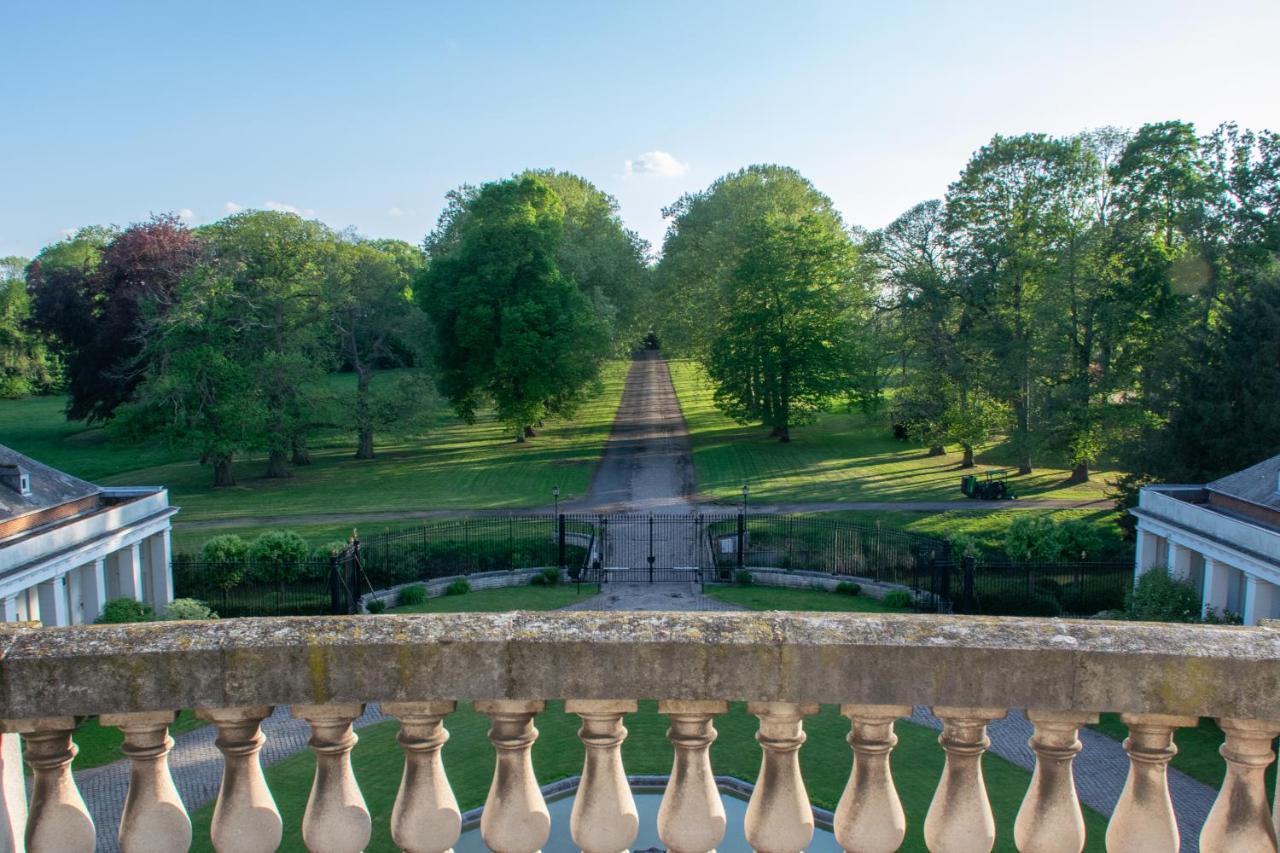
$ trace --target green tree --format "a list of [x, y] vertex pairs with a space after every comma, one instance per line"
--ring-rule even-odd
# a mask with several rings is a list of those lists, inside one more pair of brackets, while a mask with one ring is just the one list
[[473, 421], [482, 402], [492, 402], [500, 420], [510, 426], [521, 442], [546, 415], [571, 415], [586, 388], [598, 377], [599, 364], [609, 348], [608, 331], [576, 284], [561, 272], [556, 258], [564, 235], [564, 207], [557, 195], [540, 178], [528, 176], [485, 184], [465, 205], [465, 213], [443, 226], [450, 236], [440, 234], [426, 242], [431, 251], [428, 265], [418, 278], [414, 294], [433, 321], [440, 388], [462, 418]]
[[864, 302], [854, 281], [854, 249], [837, 216], [809, 211], [797, 215], [780, 212], [768, 216], [744, 235], [749, 243], [728, 279], [720, 309], [712, 320], [714, 335], [705, 367], [716, 386], [715, 401], [720, 410], [742, 422], [763, 422], [781, 442], [789, 441], [791, 427], [811, 422], [817, 412], [828, 409], [833, 396], [848, 388], [853, 354], [849, 345], [856, 339], [855, 314]]
[[1010, 414], [1008, 405], [976, 387], [963, 392], [950, 387], [945, 393], [949, 401], [942, 417], [942, 432], [948, 441], [960, 445], [963, 453], [961, 468], [973, 468], [975, 449], [1008, 429]]
[[[386, 367], [406, 366], [412, 361], [415, 347], [427, 338], [427, 319], [412, 298], [412, 281], [424, 264], [421, 253], [409, 244], [398, 241], [340, 241], [335, 247], [324, 277], [325, 303], [336, 336], [342, 362], [356, 375], [356, 389], [350, 417], [357, 434], [356, 459], [373, 459], [375, 431], [410, 416], [418, 403], [425, 404], [429, 399], [406, 394], [407, 387], [394, 396], [375, 399], [373, 383], [378, 372]], [[392, 405], [398, 397], [405, 406]]]
[[0, 258], [0, 398], [13, 398], [47, 392], [55, 388], [59, 381], [60, 366], [56, 357], [50, 352], [43, 335], [31, 327], [31, 302], [26, 285], [27, 260], [19, 257]]

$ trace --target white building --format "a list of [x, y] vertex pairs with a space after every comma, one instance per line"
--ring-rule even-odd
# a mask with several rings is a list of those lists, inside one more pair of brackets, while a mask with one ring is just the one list
[[1251, 467], [1205, 485], [1160, 485], [1141, 488], [1138, 507], [1130, 511], [1138, 520], [1135, 576], [1155, 566], [1166, 566], [1173, 576], [1191, 581], [1201, 593], [1203, 607], [1239, 614], [1248, 626], [1266, 618], [1280, 618], [1280, 454]]
[[169, 506], [167, 490], [161, 487], [99, 487], [56, 470], [0, 445], [0, 621], [39, 621], [48, 626], [94, 622], [108, 600], [126, 596], [149, 603], [159, 612], [174, 598], [170, 557], [170, 522], [178, 508]]

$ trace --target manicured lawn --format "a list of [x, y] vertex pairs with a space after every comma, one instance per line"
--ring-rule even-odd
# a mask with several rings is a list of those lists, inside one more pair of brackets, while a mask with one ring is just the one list
[[836, 519], [872, 527], [878, 522], [887, 528], [943, 537], [967, 536], [984, 552], [1003, 554], [1005, 533], [1013, 519], [1027, 512], [1040, 512], [1060, 522], [1079, 521], [1091, 525], [1099, 537], [1100, 547], [1098, 553], [1090, 555], [1091, 559], [1132, 559], [1133, 544], [1125, 541], [1116, 522], [1116, 511], [1109, 507], [1100, 509], [1016, 510], [979, 511], [958, 509], [941, 512], [907, 511], [847, 511], [820, 514], [824, 519]]
[[853, 596], [824, 591], [756, 586], [709, 587], [705, 594], [718, 600], [735, 604], [754, 610], [802, 611], [809, 612], [835, 611], [856, 612], [909, 612], [902, 609], [886, 606], [880, 600], [864, 595]]
[[[37, 398], [0, 402], [0, 433], [5, 444], [55, 467], [101, 484], [161, 484], [169, 486], [173, 503], [183, 508], [176, 525], [180, 548], [190, 550], [217, 531], [185, 534], [182, 522], [276, 515], [298, 516], [302, 527], [307, 513], [466, 508], [527, 508], [549, 504], [552, 486], [560, 485], [564, 501], [585, 494], [620, 401], [628, 363], [616, 360], [605, 365], [602, 392], [584, 404], [573, 421], [548, 421], [536, 438], [518, 445], [488, 412], [469, 426], [442, 409], [433, 423], [412, 434], [378, 436], [378, 459], [367, 461], [354, 460], [354, 435], [333, 431], [313, 440], [313, 465], [293, 469], [294, 476], [286, 480], [263, 480], [261, 458], [237, 460], [237, 486], [213, 490], [210, 469], [197, 463], [191, 451], [168, 448], [161, 441], [128, 441], [114, 428], [90, 428], [65, 422], [62, 398]], [[322, 543], [349, 534], [349, 523], [316, 533]], [[340, 391], [352, 378], [344, 375], [330, 379]], [[249, 523], [247, 532], [253, 536], [262, 526]]]
[[[834, 411], [821, 416], [815, 424], [792, 430], [792, 441], [784, 445], [768, 437], [768, 431], [758, 426], [743, 426], [722, 415], [713, 406], [712, 387], [692, 361], [671, 361], [671, 373], [692, 438], [694, 462], [700, 495], [736, 503], [743, 483], [749, 483], [751, 502], [784, 502], [906, 500], [965, 500], [959, 491], [961, 453], [928, 458], [923, 447], [893, 439], [885, 417], [870, 418], [858, 412]], [[1011, 487], [1018, 496], [1072, 499], [1104, 498], [1104, 473], [1086, 484], [1065, 486], [1068, 470], [1060, 468], [1038, 468], [1031, 476], [1010, 478]], [[1001, 442], [981, 449], [977, 457], [980, 469], [1016, 465], [1011, 450]]]
[[[396, 741], [397, 723], [388, 721], [362, 730], [351, 761], [374, 821], [369, 851], [392, 851], [389, 821], [404, 762]], [[908, 818], [908, 835], [903, 850], [924, 851], [921, 827], [943, 766], [943, 753], [932, 730], [901, 721], [897, 725], [899, 743], [893, 754], [895, 780]], [[451, 736], [442, 753], [446, 770], [462, 810], [482, 805], [493, 773], [493, 750], [486, 737], [489, 720], [462, 704], [445, 722]], [[811, 801], [833, 810], [848, 778], [852, 755], [844, 740], [850, 726], [834, 706], [824, 706], [820, 714], [805, 721], [808, 741], [799, 754]], [[584, 751], [576, 735], [578, 717], [564, 713], [562, 702], [548, 702], [547, 710], [535, 719], [540, 736], [533, 750], [534, 767], [541, 785], [581, 772]], [[314, 773], [314, 759], [309, 749], [267, 769], [266, 775], [285, 822], [284, 851], [303, 851], [299, 828]], [[719, 736], [712, 748], [712, 764], [717, 772], [755, 781], [761, 752], [754, 738], [758, 722], [736, 703], [729, 713], [715, 720]], [[656, 713], [656, 702], [642, 702], [640, 712], [626, 718], [629, 735], [622, 749], [627, 772], [642, 774], [669, 774], [673, 753], [665, 737], [667, 720]], [[992, 754], [984, 758], [984, 772], [998, 826], [997, 851], [1013, 851], [1012, 825], [1031, 775]], [[208, 833], [213, 807], [210, 803], [193, 814], [196, 850], [209, 850]], [[1104, 818], [1085, 809], [1090, 851], [1103, 851]]]
[[554, 610], [595, 595], [597, 591], [596, 585], [583, 585], [580, 593], [573, 583], [554, 587], [522, 586], [476, 591], [460, 595], [447, 595], [429, 599], [422, 604], [394, 608], [390, 611], [397, 614], [461, 612], [500, 612], [514, 610]]

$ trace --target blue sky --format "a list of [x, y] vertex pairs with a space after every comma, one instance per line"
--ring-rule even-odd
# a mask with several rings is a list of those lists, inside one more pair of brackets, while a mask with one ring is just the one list
[[1207, 130], [1224, 120], [1280, 130], [1280, 2], [940, 3], [773, 2], [393, 3], [260, 2], [172, 3], [6, 1], [0, 8], [5, 60], [0, 76], [5, 129], [0, 135], [0, 254], [32, 254], [70, 229], [93, 223], [128, 224], [153, 212], [182, 211], [196, 224], [216, 220], [235, 207], [294, 207], [339, 228], [418, 241], [434, 224], [447, 190], [535, 166], [579, 172], [619, 199], [625, 220], [657, 245], [663, 233], [662, 206], [736, 168], [759, 161], [794, 165], [833, 198], [848, 222], [877, 228], [920, 199], [940, 196], [974, 150], [996, 133], [1051, 132], [1183, 118]]

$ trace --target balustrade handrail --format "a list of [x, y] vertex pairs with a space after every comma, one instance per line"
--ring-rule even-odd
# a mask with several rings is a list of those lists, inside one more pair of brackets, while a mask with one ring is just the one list
[[480, 699], [672, 699], [993, 706], [1206, 716], [1275, 718], [1280, 686], [1280, 621], [1256, 627], [904, 614], [690, 613], [542, 613], [519, 612], [342, 617], [295, 617], [0, 630], [0, 718], [140, 712], [186, 708], [345, 702]]

